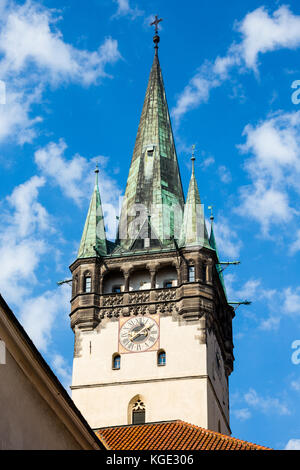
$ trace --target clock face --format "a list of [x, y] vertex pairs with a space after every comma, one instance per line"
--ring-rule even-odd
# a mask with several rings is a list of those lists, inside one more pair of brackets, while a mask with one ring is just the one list
[[126, 321], [120, 328], [120, 335], [119, 339], [120, 345], [126, 350], [123, 352], [140, 352], [148, 350], [153, 348], [156, 344], [158, 340], [159, 336], [159, 327], [158, 323], [154, 318], [145, 316], [137, 316]]

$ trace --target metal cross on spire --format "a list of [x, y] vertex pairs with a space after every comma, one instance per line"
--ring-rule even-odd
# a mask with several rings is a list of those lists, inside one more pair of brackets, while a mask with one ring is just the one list
[[155, 19], [151, 24], [150, 22], [150, 26], [156, 25], [155, 26], [155, 33], [157, 36], [158, 32], [158, 25], [162, 20], [163, 22], [163, 19], [159, 19], [157, 15], [155, 15]]

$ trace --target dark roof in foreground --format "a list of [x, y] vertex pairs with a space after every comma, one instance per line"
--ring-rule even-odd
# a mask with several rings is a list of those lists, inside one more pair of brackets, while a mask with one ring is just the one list
[[95, 431], [98, 436], [106, 446], [108, 450], [210, 450], [271, 450], [270, 448], [258, 445], [206, 429], [178, 420], [172, 421], [142, 424], [144, 425], [129, 425], [101, 428]]

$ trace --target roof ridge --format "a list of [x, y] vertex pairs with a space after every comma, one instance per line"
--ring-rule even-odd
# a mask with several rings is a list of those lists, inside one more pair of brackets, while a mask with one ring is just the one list
[[183, 424], [193, 427], [195, 429], [202, 430], [205, 434], [210, 435], [217, 435], [221, 437], [222, 439], [227, 440], [232, 440], [238, 441], [242, 443], [246, 443], [250, 445], [254, 445], [258, 447], [267, 448], [265, 449], [270, 449], [269, 447], [263, 446], [260, 445], [252, 442], [237, 438], [233, 436], [229, 436], [222, 433], [204, 428], [185, 421], [179, 420], [177, 420]]

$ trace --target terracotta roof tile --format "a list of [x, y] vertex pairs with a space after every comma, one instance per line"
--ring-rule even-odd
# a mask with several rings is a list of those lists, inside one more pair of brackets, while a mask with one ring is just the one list
[[96, 431], [96, 435], [99, 437], [109, 450], [271, 450], [270, 448], [258, 445], [199, 427], [179, 420], [175, 421], [153, 423], [149, 423], [141, 425], [128, 425], [102, 428]]

